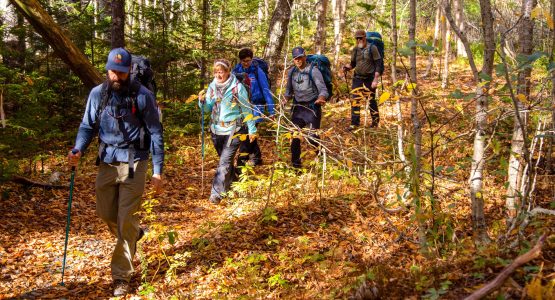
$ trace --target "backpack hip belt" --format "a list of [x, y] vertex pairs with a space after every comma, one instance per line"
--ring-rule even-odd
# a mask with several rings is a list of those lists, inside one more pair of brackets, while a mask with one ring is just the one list
[[365, 80], [368, 79], [375, 77], [371, 74], [365, 74], [363, 75], [355, 73], [353, 78]]
[[[136, 150], [135, 148], [135, 144], [139, 144], [139, 149], [144, 149], [145, 142], [144, 141], [144, 130], [141, 126], [140, 137], [138, 141], [137, 140], [126, 144], [122, 146], [116, 145], [109, 145], [115, 148], [122, 149], [128, 149], [128, 157], [127, 161], [129, 169], [128, 178], [134, 178], [134, 166]], [[96, 165], [99, 165], [101, 161], [101, 157], [103, 153], [107, 148], [108, 144], [100, 140], [98, 151], [98, 155], [96, 161]]]

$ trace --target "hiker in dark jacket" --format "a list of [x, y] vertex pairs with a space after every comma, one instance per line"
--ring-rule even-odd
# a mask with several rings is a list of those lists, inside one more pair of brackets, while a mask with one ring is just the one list
[[117, 48], [110, 51], [106, 64], [107, 76], [106, 82], [93, 88], [89, 95], [84, 116], [80, 125], [73, 152], [69, 151], [68, 158], [70, 166], [77, 166], [79, 159], [88, 147], [97, 131], [99, 136], [99, 143], [98, 159], [99, 169], [96, 181], [96, 213], [108, 226], [117, 239], [111, 262], [111, 271], [114, 282], [114, 296], [124, 296], [129, 290], [129, 283], [133, 274], [133, 259], [136, 249], [136, 243], [145, 233], [139, 226], [137, 213], [141, 204], [141, 197], [145, 187], [149, 153], [152, 152], [153, 174], [151, 181], [157, 190], [161, 190], [164, 153], [164, 146], [161, 126], [156, 102], [153, 94], [137, 80], [130, 80], [131, 54], [123, 48]]
[[[244, 48], [239, 51], [238, 55], [240, 62], [234, 68], [232, 73], [238, 76], [248, 75], [250, 82], [250, 100], [256, 120], [256, 124], [263, 121], [263, 117], [266, 116], [272, 117], [275, 113], [274, 108], [274, 104], [267, 76], [261, 68], [253, 61], [254, 55], [252, 50], [248, 48]], [[242, 166], [248, 163], [254, 166], [262, 164], [262, 154], [256, 138], [252, 144], [248, 138], [241, 143], [237, 163], [238, 166]], [[267, 107], [267, 115], [264, 114]]]
[[[316, 67], [307, 64], [307, 59], [305, 51], [302, 47], [296, 47], [292, 50], [292, 54], [295, 66], [289, 72], [283, 104], [293, 98], [292, 121], [299, 129], [307, 127], [312, 130], [320, 128], [322, 110], [321, 106], [325, 105], [328, 92], [320, 70]], [[291, 143], [291, 159], [293, 167], [298, 168], [302, 167], [300, 155], [301, 155], [301, 140], [297, 137], [293, 137]], [[318, 136], [312, 131], [308, 140], [313, 146], [318, 147]]]
[[368, 44], [366, 37], [366, 32], [363, 30], [356, 30], [355, 35], [357, 44], [352, 51], [351, 58], [351, 63], [343, 66], [344, 74], [354, 68], [354, 74], [352, 82], [351, 117], [351, 123], [350, 130], [356, 129], [360, 124], [360, 111], [361, 101], [370, 97], [369, 104], [372, 121], [371, 127], [377, 127], [379, 123], [379, 116], [378, 105], [375, 96], [379, 78], [383, 72], [383, 59], [380, 55], [376, 46]]
[[245, 88], [231, 72], [230, 62], [224, 59], [217, 59], [214, 64], [214, 80], [209, 85], [204, 97], [199, 94], [199, 107], [206, 112], [211, 113], [211, 124], [210, 126], [212, 142], [220, 158], [213, 181], [209, 201], [215, 204], [219, 204], [224, 196], [224, 193], [228, 191], [235, 175], [234, 166], [234, 158], [240, 144], [240, 137], [237, 135], [247, 134], [251, 144], [257, 138], [255, 122], [252, 118], [245, 122], [242, 121], [252, 114], [252, 109], [248, 99], [248, 93]]

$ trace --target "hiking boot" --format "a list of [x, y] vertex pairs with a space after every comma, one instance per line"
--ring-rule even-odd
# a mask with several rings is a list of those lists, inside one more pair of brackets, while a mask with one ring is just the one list
[[353, 132], [359, 127], [355, 125], [350, 125], [347, 129], [348, 131]]
[[129, 292], [130, 286], [129, 288], [129, 284], [127, 281], [119, 279], [116, 279], [113, 284], [114, 286], [113, 296], [118, 297], [124, 296]]
[[210, 196], [209, 201], [213, 204], [217, 205], [221, 202], [222, 198], [219, 196], [214, 194]]

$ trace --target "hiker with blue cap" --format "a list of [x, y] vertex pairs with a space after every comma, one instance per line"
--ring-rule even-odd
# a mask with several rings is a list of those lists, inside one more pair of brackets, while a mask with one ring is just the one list
[[[320, 127], [322, 112], [322, 106], [325, 105], [329, 93], [326, 87], [322, 74], [319, 69], [308, 65], [305, 50], [301, 47], [295, 47], [292, 51], [292, 55], [295, 66], [289, 71], [284, 98], [282, 105], [293, 98], [292, 114], [291, 118], [292, 122], [298, 129], [309, 128], [309, 136], [308, 140], [311, 145], [318, 148], [318, 137], [314, 131]], [[301, 141], [299, 137], [292, 137], [291, 146], [291, 161], [294, 168], [302, 168], [301, 155]]]
[[355, 31], [356, 45], [352, 51], [350, 64], [345, 65], [343, 68], [345, 74], [354, 68], [354, 75], [352, 80], [351, 101], [351, 124], [348, 130], [353, 130], [360, 126], [360, 112], [361, 102], [365, 99], [370, 98], [369, 101], [370, 114], [372, 119], [371, 127], [377, 127], [379, 123], [379, 117], [378, 104], [375, 97], [379, 79], [384, 70], [383, 61], [383, 57], [378, 49], [375, 45], [368, 43], [366, 30], [359, 29]]
[[164, 156], [164, 146], [162, 128], [154, 95], [137, 80], [130, 77], [132, 58], [130, 53], [125, 48], [117, 48], [110, 51], [106, 64], [107, 77], [105, 82], [93, 88], [89, 95], [84, 116], [79, 128], [74, 148], [68, 155], [69, 166], [77, 166], [79, 159], [89, 146], [95, 135], [99, 136], [99, 146], [97, 158], [99, 169], [96, 179], [96, 213], [107, 224], [109, 229], [117, 238], [111, 261], [111, 270], [114, 287], [114, 296], [123, 296], [129, 292], [129, 283], [134, 273], [133, 262], [137, 241], [144, 235], [144, 231], [140, 228], [137, 213], [141, 204], [141, 197], [144, 191], [148, 164], [149, 153], [152, 153], [153, 174], [151, 181], [157, 192], [161, 192], [163, 181], [162, 176]]

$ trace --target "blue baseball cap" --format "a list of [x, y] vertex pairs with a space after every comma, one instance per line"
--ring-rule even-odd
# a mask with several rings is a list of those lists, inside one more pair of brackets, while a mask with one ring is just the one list
[[301, 47], [295, 47], [294, 49], [293, 47], [292, 53], [293, 59], [303, 56], [305, 56], [305, 50]]
[[105, 69], [115, 71], [127, 73], [130, 71], [131, 62], [132, 60], [131, 55], [126, 49], [122, 48], [115, 48], [110, 51], [106, 64]]

